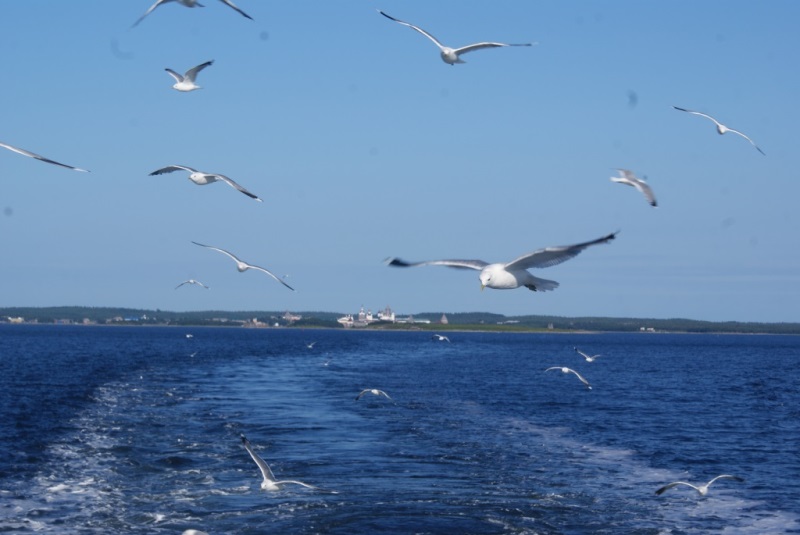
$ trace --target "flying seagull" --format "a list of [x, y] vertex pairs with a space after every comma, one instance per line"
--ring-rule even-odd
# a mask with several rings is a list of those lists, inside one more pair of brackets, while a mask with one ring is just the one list
[[547, 369], [546, 368], [545, 372], [553, 370], [559, 370], [564, 373], [571, 373], [577, 376], [577, 377], [587, 388], [591, 390], [592, 388], [588, 381], [584, 378], [576, 371], [566, 367], [551, 367]]
[[89, 172], [87, 170], [75, 167], [58, 162], [32, 152], [19, 148], [13, 146], [5, 143], [0, 142], [0, 146], [16, 153], [39, 160], [48, 163], [63, 167], [77, 171], [84, 172]]
[[313, 349], [313, 348], [316, 343], [316, 341], [312, 341], [312, 342], [306, 344], [306, 347], [309, 349]]
[[708, 492], [708, 487], [713, 483], [719, 479], [732, 479], [736, 481], [743, 482], [742, 478], [735, 476], [723, 474], [716, 477], [707, 483], [698, 487], [687, 482], [679, 481], [670, 483], [662, 487], [655, 491], [655, 495], [660, 495], [671, 488], [680, 485], [688, 486], [696, 490], [701, 496], [705, 496]]
[[195, 84], [196, 77], [199, 72], [205, 68], [213, 64], [214, 60], [211, 60], [196, 66], [188, 70], [182, 75], [168, 68], [164, 70], [177, 81], [172, 87], [177, 90], [183, 92], [189, 92], [201, 88], [201, 86]]
[[176, 285], [175, 289], [181, 288], [180, 287], [187, 284], [200, 286], [206, 289], [209, 289], [209, 287], [198, 281], [193, 279], [189, 279], [181, 283], [177, 286]]
[[294, 289], [267, 269], [242, 261], [234, 255], [226, 250], [192, 241], [196, 245], [208, 248], [219, 252], [226, 255], [235, 261], [239, 272], [243, 272], [249, 269], [253, 269], [264, 272], [294, 292]]
[[[158, 7], [169, 2], [177, 2], [181, 5], [191, 8], [198, 7], [206, 7], [197, 0], [158, 0], [131, 26], [133, 27], [137, 26], [143, 19]], [[236, 11], [248, 19], [253, 20], [252, 18], [239, 8], [230, 0], [219, 0]]]
[[431, 339], [435, 339], [439, 341], [445, 341], [450, 342], [449, 338], [446, 336], [445, 335], [433, 334]]
[[202, 172], [187, 166], [175, 165], [170, 165], [150, 173], [150, 176], [165, 174], [180, 170], [188, 171], [190, 174], [188, 178], [197, 185], [206, 185], [218, 181], [222, 181], [244, 194], [260, 202], [264, 202], [259, 197], [247, 190], [227, 176], [220, 174]]
[[392, 399], [387, 393], [381, 390], [377, 389], [363, 389], [358, 395], [355, 399], [357, 401], [366, 394], [371, 394], [377, 396], [383, 396], [392, 401]]
[[657, 202], [653, 192], [649, 185], [644, 180], [637, 178], [632, 171], [625, 169], [617, 169], [621, 176], [617, 177], [612, 177], [609, 179], [613, 182], [625, 184], [633, 187], [643, 194], [650, 205], [657, 208]]
[[755, 143], [755, 142], [742, 132], [732, 129], [721, 123], [711, 116], [703, 113], [675, 106], [673, 106], [674, 109], [707, 118], [713, 122], [716, 126], [717, 132], [722, 135], [728, 132], [737, 134], [749, 141], [762, 155], [766, 155]]
[[586, 362], [592, 363], [590, 362], [592, 362], [596, 359], [602, 355], [599, 354], [591, 356], [575, 347], [574, 346], [574, 350], [579, 354], [585, 358]]
[[444, 45], [432, 35], [421, 28], [395, 18], [378, 9], [378, 12], [387, 18], [402, 25], [406, 26], [420, 33], [431, 40], [440, 50], [440, 54], [443, 61], [451, 66], [457, 63], [465, 63], [460, 57], [461, 54], [467, 53], [476, 50], [487, 48], [505, 47], [514, 46], [531, 46], [538, 43], [513, 44], [509, 44], [493, 42], [481, 42], [454, 49]]
[[242, 442], [245, 448], [259, 468], [262, 474], [263, 480], [260, 486], [262, 490], [276, 491], [281, 489], [281, 485], [288, 484], [295, 484], [312, 489], [317, 489], [317, 487], [295, 480], [287, 480], [277, 481], [274, 476], [269, 466], [253, 449], [248, 439], [243, 435], [241, 435]]
[[440, 260], [417, 262], [407, 262], [397, 258], [390, 257], [385, 261], [389, 266], [402, 267], [411, 267], [429, 265], [440, 265], [455, 268], [472, 269], [480, 271], [479, 277], [482, 289], [486, 287], [497, 289], [511, 289], [524, 286], [533, 291], [544, 291], [553, 290], [559, 286], [558, 282], [535, 277], [528, 272], [528, 268], [543, 268], [557, 265], [574, 257], [589, 246], [608, 242], [614, 239], [617, 233], [615, 232], [599, 239], [574, 245], [564, 246], [547, 247], [522, 256], [508, 263], [496, 263], [490, 264], [481, 260]]

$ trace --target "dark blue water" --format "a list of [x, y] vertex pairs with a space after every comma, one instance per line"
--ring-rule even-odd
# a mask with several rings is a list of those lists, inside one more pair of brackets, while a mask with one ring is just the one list
[[[0, 331], [0, 533], [179, 533], [192, 527], [213, 534], [266, 533], [347, 533], [731, 534], [800, 533], [800, 337], [642, 334], [523, 334], [451, 333], [451, 343], [432, 341], [426, 333], [121, 327], [1, 326]], [[279, 478], [298, 479], [338, 494], [290, 486], [276, 493], [260, 490], [260, 474], [241, 444], [239, 434], [245, 433]], [[719, 480], [705, 497], [683, 486], [657, 496], [653, 492], [669, 480], [704, 482], [723, 472], [745, 478], [744, 482]], [[570, 366], [585, 376], [594, 387], [589, 391], [571, 374], [543, 371], [550, 366]], [[385, 389], [395, 402], [369, 395], [354, 401], [361, 388]], [[571, 349], [575, 346], [604, 356], [588, 364]]]

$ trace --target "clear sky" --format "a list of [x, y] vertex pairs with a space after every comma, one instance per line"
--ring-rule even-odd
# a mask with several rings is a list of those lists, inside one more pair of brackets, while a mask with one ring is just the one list
[[[798, 173], [800, 2], [786, 1], [591, 2], [354, 0], [345, 2], [234, 0], [255, 21], [247, 20], [217, 0], [206, 0], [203, 10], [165, 3], [131, 30], [151, 0], [53, 2], [3, 2], [0, 29], [2, 64], [0, 140], [92, 172], [80, 174], [0, 149], [0, 306], [88, 305], [187, 310], [271, 310], [356, 312], [361, 305], [375, 311], [389, 304], [397, 313], [483, 311], [514, 315], [681, 317], [711, 320], [800, 321], [800, 177]], [[381, 263], [389, 255], [413, 261], [455, 257], [505, 262], [539, 248], [591, 240], [620, 229], [615, 242], [593, 247], [564, 264], [532, 272], [562, 285], [553, 292], [535, 293], [525, 289], [480, 291], [478, 272], [435, 267], [395, 269]], [[538, 46], [477, 51], [464, 56], [465, 65], [448, 66], [427, 38], [379, 15], [377, 9], [426, 29], [450, 47], [481, 41], [539, 42]], [[265, 200], [259, 204], [222, 183], [196, 187], [183, 172], [151, 177], [148, 173], [172, 163], [225, 174]], [[293, 293], [260, 272], [238, 273], [232, 260], [190, 242], [216, 245], [277, 273], [298, 290]], [[654, 210], [635, 189], [608, 181], [615, 167], [629, 168], [649, 181], [660, 202]], [[163, 68], [180, 71], [211, 59], [216, 62], [197, 77], [202, 90], [179, 94]], [[703, 111], [748, 134], [767, 154], [763, 157], [743, 137], [718, 135], [711, 121], [671, 109], [673, 105]], [[211, 287], [174, 287], [190, 277]]]

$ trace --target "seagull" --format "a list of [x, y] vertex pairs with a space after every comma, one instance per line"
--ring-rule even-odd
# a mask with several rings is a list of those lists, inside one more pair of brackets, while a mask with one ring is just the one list
[[611, 177], [610, 181], [625, 184], [635, 188], [644, 195], [650, 205], [657, 208], [657, 202], [653, 192], [649, 185], [643, 180], [636, 177], [632, 171], [625, 169], [617, 169], [621, 176], [619, 177]]
[[490, 48], [516, 46], [531, 46], [539, 43], [509, 44], [493, 42], [481, 42], [454, 49], [444, 45], [428, 32], [418, 27], [403, 21], [397, 19], [380, 10], [377, 11], [387, 18], [402, 25], [406, 26], [420, 33], [430, 39], [440, 50], [440, 54], [443, 61], [451, 66], [457, 63], [465, 63], [460, 57], [461, 54], [485, 48]]
[[745, 481], [742, 478], [735, 476], [723, 474], [716, 477], [707, 483], [698, 487], [689, 483], [681, 481], [672, 482], [662, 487], [655, 491], [655, 495], [659, 495], [673, 487], [680, 485], [688, 486], [696, 490], [701, 496], [705, 496], [708, 492], [708, 487], [713, 483], [719, 479], [732, 479], [741, 482]]
[[[137, 26], [143, 19], [159, 6], [167, 3], [175, 1], [184, 6], [189, 8], [200, 7], [206, 7], [196, 0], [158, 0], [131, 26], [133, 27]], [[230, 0], [219, 0], [236, 11], [248, 19], [253, 20], [252, 18], [239, 8]]]
[[219, 252], [228, 256], [236, 262], [238, 271], [243, 272], [249, 269], [253, 269], [264, 272], [294, 292], [294, 289], [267, 269], [254, 265], [248, 263], [241, 260], [231, 253], [222, 249], [192, 241], [196, 245], [208, 248]]
[[559, 370], [565, 373], [572, 373], [578, 377], [578, 378], [587, 388], [591, 390], [592, 388], [588, 381], [584, 378], [576, 371], [566, 367], [551, 367], [547, 369], [546, 368], [545, 372], [553, 370]]
[[0, 146], [9, 150], [25, 156], [33, 158], [41, 161], [59, 166], [81, 172], [90, 172], [87, 170], [83, 169], [64, 164], [47, 158], [43, 156], [37, 154], [5, 143], [0, 142]]
[[490, 264], [481, 260], [440, 260], [417, 262], [408, 262], [392, 257], [385, 260], [388, 266], [403, 267], [411, 267], [427, 265], [440, 265], [455, 268], [473, 269], [480, 271], [479, 277], [482, 289], [486, 287], [497, 289], [511, 289], [524, 286], [533, 291], [544, 291], [553, 290], [559, 286], [558, 282], [535, 277], [528, 272], [528, 268], [544, 268], [559, 264], [576, 256], [587, 247], [613, 240], [618, 232], [616, 232], [595, 240], [574, 245], [564, 246], [547, 247], [522, 256], [508, 263], [496, 263]]
[[357, 401], [363, 396], [368, 393], [377, 396], [383, 396], [390, 400], [393, 400], [387, 393], [381, 390], [377, 389], [363, 389], [358, 395], [355, 399]]
[[263, 202], [261, 199], [238, 184], [231, 179], [224, 175], [211, 173], [204, 173], [190, 167], [177, 165], [170, 165], [150, 173], [150, 176], [159, 175], [181, 170], [188, 171], [190, 174], [188, 178], [197, 185], [206, 185], [218, 181], [222, 181], [244, 194], [254, 199], [259, 202]]
[[189, 279], [189, 280], [183, 282], [174, 288], [177, 289], [184, 285], [188, 284], [193, 285], [197, 285], [202, 287], [206, 289], [209, 289], [209, 287], [198, 281], [193, 279]]
[[312, 341], [314, 342], [307, 343], [306, 346], [309, 349], [313, 349], [313, 348], [316, 343], [316, 341]]
[[177, 81], [172, 87], [177, 90], [183, 92], [189, 92], [201, 88], [201, 86], [195, 84], [196, 77], [199, 72], [215, 62], [211, 60], [198, 65], [188, 70], [182, 75], [168, 68], [164, 70]]
[[435, 339], [439, 341], [445, 341], [450, 342], [449, 338], [446, 336], [437, 334], [433, 334], [431, 339]]
[[722, 135], [728, 132], [737, 134], [749, 141], [762, 155], [766, 155], [755, 143], [755, 142], [742, 132], [730, 128], [721, 123], [711, 116], [700, 112], [682, 108], [676, 106], [672, 106], [674, 109], [707, 118], [708, 119], [715, 123], [717, 131], [720, 135]]
[[581, 351], [576, 347], [574, 347], [574, 350], [579, 354], [585, 358], [586, 362], [592, 363], [594, 360], [602, 355], [599, 354], [591, 356]]
[[209, 535], [207, 532], [193, 529], [189, 529], [182, 532], [182, 535]]
[[282, 484], [295, 484], [312, 489], [317, 489], [317, 487], [295, 480], [287, 480], [277, 481], [268, 465], [253, 449], [248, 439], [243, 435], [241, 435], [241, 441], [253, 460], [259, 468], [263, 477], [263, 480], [260, 487], [264, 490], [273, 491], [280, 490]]

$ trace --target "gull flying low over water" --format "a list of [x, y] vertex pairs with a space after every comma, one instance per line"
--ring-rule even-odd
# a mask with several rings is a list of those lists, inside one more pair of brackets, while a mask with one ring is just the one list
[[214, 250], [226, 255], [235, 261], [237, 265], [237, 269], [239, 272], [243, 272], [249, 269], [253, 269], [264, 272], [294, 292], [294, 289], [281, 279], [268, 270], [264, 268], [245, 262], [226, 250], [192, 241], [196, 245]]
[[355, 399], [357, 401], [366, 394], [371, 394], [377, 396], [383, 396], [392, 401], [392, 398], [385, 392], [381, 390], [377, 389], [363, 389], [358, 395]]
[[496, 263], [490, 264], [481, 260], [440, 260], [417, 262], [407, 262], [397, 258], [391, 257], [386, 260], [387, 265], [397, 267], [411, 267], [429, 265], [438, 265], [455, 268], [470, 269], [481, 271], [479, 277], [482, 289], [486, 287], [497, 289], [511, 289], [524, 286], [533, 291], [544, 291], [553, 290], [559, 286], [558, 282], [535, 277], [528, 272], [528, 268], [544, 268], [556, 265], [573, 258], [589, 246], [608, 242], [614, 239], [616, 232], [595, 240], [573, 245], [563, 246], [547, 247], [522, 256], [508, 263]]
[[81, 172], [89, 172], [87, 170], [75, 167], [58, 162], [47, 158], [38, 154], [4, 143], [0, 142], [0, 146], [16, 153], [39, 160], [48, 163]]
[[575, 347], [574, 346], [574, 350], [583, 357], [585, 358], [586, 362], [592, 363], [590, 362], [592, 362], [602, 355], [599, 354], [591, 356]]
[[254, 199], [259, 202], [263, 202], [260, 198], [253, 194], [231, 179], [224, 175], [220, 174], [202, 172], [187, 166], [175, 165], [170, 165], [150, 173], [150, 176], [159, 175], [181, 170], [191, 173], [188, 178], [194, 183], [198, 185], [207, 185], [218, 181], [222, 181], [242, 193]]
[[454, 49], [444, 45], [432, 35], [421, 28], [395, 18], [378, 9], [378, 12], [387, 18], [402, 25], [406, 26], [420, 33], [432, 41], [440, 50], [440, 54], [443, 61], [451, 66], [457, 63], [465, 63], [460, 57], [461, 54], [467, 53], [476, 50], [487, 48], [505, 47], [514, 46], [531, 46], [538, 43], [510, 44], [494, 42], [481, 42]]
[[625, 169], [617, 169], [621, 176], [617, 177], [612, 177], [609, 179], [613, 182], [624, 184], [632, 186], [642, 193], [650, 205], [657, 208], [657, 202], [653, 192], [649, 185], [644, 180], [637, 178], [632, 171]]
[[445, 341], [450, 342], [449, 338], [446, 336], [437, 334], [433, 334], [432, 337], [432, 339], [434, 339], [438, 341]]
[[564, 373], [571, 373], [575, 375], [587, 388], [591, 390], [592, 388], [588, 381], [584, 378], [576, 371], [566, 367], [559, 367], [551, 367], [545, 370], [545, 372], [553, 370], [559, 370]]
[[[172, 2], [177, 2], [181, 5], [191, 8], [198, 7], [206, 7], [197, 0], [157, 0], [132, 26], [133, 27], [137, 26], [143, 19], [158, 7], [164, 4]], [[253, 20], [252, 18], [239, 8], [230, 0], [220, 0], [220, 1], [233, 9], [248, 19]]]
[[737, 130], [730, 128], [716, 120], [715, 118], [707, 114], [675, 106], [672, 106], [674, 109], [707, 118], [713, 122], [716, 126], [717, 132], [721, 135], [730, 132], [738, 135], [749, 141], [762, 155], [766, 155], [756, 144], [753, 140], [743, 133]]
[[169, 68], [164, 69], [166, 72], [175, 79], [176, 83], [172, 87], [178, 91], [185, 92], [189, 92], [201, 88], [201, 86], [195, 84], [197, 74], [202, 70], [214, 63], [215, 61], [211, 60], [191, 68], [181, 75]]
[[174, 288], [177, 289], [187, 284], [191, 285], [195, 285], [200, 286], [206, 289], [209, 289], [209, 287], [198, 281], [193, 279], [189, 279], [181, 283], [177, 286]]
[[317, 489], [319, 488], [296, 480], [287, 480], [277, 481], [268, 465], [253, 449], [248, 439], [242, 434], [241, 439], [244, 446], [247, 451], [260, 470], [263, 478], [263, 480], [260, 486], [262, 490], [275, 491], [280, 490], [282, 485], [289, 484], [295, 484], [312, 489]]
[[740, 477], [724, 474], [716, 477], [707, 483], [698, 487], [688, 482], [678, 481], [670, 483], [662, 487], [655, 491], [655, 495], [660, 495], [671, 488], [680, 485], [688, 486], [696, 490], [701, 496], [705, 496], [708, 492], [708, 489], [710, 485], [719, 479], [732, 479], [736, 481], [743, 482], [744, 480]]

